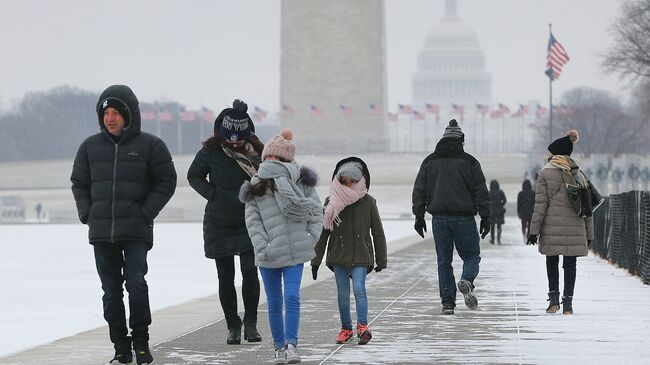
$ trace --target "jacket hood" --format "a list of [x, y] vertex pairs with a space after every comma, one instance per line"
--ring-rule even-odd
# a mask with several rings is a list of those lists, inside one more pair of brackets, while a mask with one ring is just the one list
[[110, 99], [117, 100], [126, 106], [129, 112], [129, 120], [125, 120], [125, 127], [123, 132], [122, 139], [128, 139], [141, 133], [141, 119], [138, 99], [130, 88], [124, 85], [113, 85], [105, 89], [100, 96], [96, 106], [96, 110], [98, 117], [99, 126], [102, 133], [108, 134], [103, 122], [102, 104], [105, 100]]
[[361, 158], [353, 156], [342, 159], [338, 162], [335, 167], [334, 171], [332, 175], [332, 179], [333, 181], [338, 171], [343, 164], [349, 162], [357, 162], [361, 164], [362, 166], [362, 170], [363, 174], [366, 184], [366, 189], [369, 190], [370, 184], [370, 176], [369, 171], [367, 165]]
[[252, 178], [251, 181], [245, 181], [240, 188], [239, 195], [239, 200], [243, 203], [245, 203], [254, 197], [251, 190], [253, 185], [261, 179], [270, 179], [283, 176], [290, 177], [292, 181], [301, 183], [310, 187], [315, 187], [318, 182], [318, 175], [316, 171], [306, 166], [298, 167], [298, 164], [294, 161], [290, 162], [270, 161], [266, 161], [261, 164], [257, 175]]
[[463, 146], [463, 142], [461, 140], [454, 138], [445, 137], [440, 140], [436, 146], [434, 154], [443, 157], [454, 157], [459, 155], [464, 152]]
[[491, 180], [490, 185], [490, 191], [494, 191], [499, 190], [500, 186], [497, 180]]
[[527, 179], [523, 181], [522, 186], [522, 190], [525, 191], [531, 191], [532, 189], [532, 185], [530, 181], [530, 180]]

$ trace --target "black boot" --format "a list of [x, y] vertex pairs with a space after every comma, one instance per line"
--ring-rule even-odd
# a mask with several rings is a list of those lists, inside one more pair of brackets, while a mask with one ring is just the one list
[[248, 341], [249, 342], [261, 342], [262, 338], [257, 329], [255, 324], [244, 324], [244, 339]]
[[549, 305], [546, 310], [546, 313], [556, 313], [560, 308], [559, 303], [559, 292], [557, 291], [553, 291], [548, 293], [548, 297], [549, 297], [548, 301], [550, 302]]
[[240, 344], [241, 342], [241, 326], [229, 329], [229, 333], [227, 339], [227, 344]]
[[572, 296], [563, 296], [562, 305], [563, 303], [563, 314], [573, 314], [572, 303]]
[[134, 350], [136, 357], [136, 361], [137, 365], [148, 364], [153, 363], [153, 358], [151, 353], [149, 347], [148, 341], [144, 340], [134, 340], [133, 345]]
[[130, 338], [126, 341], [114, 344], [115, 354], [113, 358], [109, 363], [114, 363], [114, 362], [123, 364], [127, 364], [133, 361], [131, 342]]

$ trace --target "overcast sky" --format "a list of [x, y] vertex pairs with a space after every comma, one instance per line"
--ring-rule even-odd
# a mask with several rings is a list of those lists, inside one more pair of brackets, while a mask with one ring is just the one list
[[[178, 0], [101, 1], [89, 0], [0, 0], [0, 86], [0, 100], [3, 109], [16, 102], [28, 91], [43, 90], [65, 84], [99, 92], [110, 84], [123, 83], [131, 86], [142, 102], [168, 97], [194, 109], [203, 106], [219, 109], [237, 97], [268, 110], [277, 110], [279, 104], [280, 0], [240, 0], [236, 1]], [[487, 59], [487, 69], [492, 75], [492, 93], [494, 101], [513, 105], [533, 100], [548, 103], [548, 80], [544, 74], [548, 24], [552, 21], [555, 36], [566, 48], [571, 58], [554, 88], [554, 95], [577, 86], [591, 86], [609, 90], [623, 98], [627, 97], [624, 85], [616, 77], [603, 75], [599, 66], [602, 54], [612, 42], [610, 28], [620, 9], [620, 0], [459, 0], [459, 16], [476, 31]], [[444, 0], [386, 0], [386, 16], [389, 106], [393, 111], [398, 103], [409, 103], [411, 99], [411, 77], [417, 66], [417, 58], [429, 29], [441, 20], [444, 10]]]

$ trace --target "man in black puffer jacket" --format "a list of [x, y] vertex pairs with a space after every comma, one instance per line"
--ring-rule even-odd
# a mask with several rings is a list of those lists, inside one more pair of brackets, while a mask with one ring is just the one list
[[[112, 85], [102, 93], [96, 106], [100, 132], [86, 139], [80, 146], [75, 159], [71, 177], [72, 187], [80, 221], [89, 226], [89, 241], [94, 247], [96, 265], [104, 293], [103, 298], [104, 317], [109, 325], [110, 338], [115, 348], [114, 362], [127, 363], [132, 361], [131, 343], [135, 351], [138, 364], [153, 362], [148, 345], [149, 336], [148, 328], [151, 323], [148, 288], [145, 278], [148, 269], [146, 257], [153, 244], [153, 220], [174, 194], [177, 178], [171, 156], [164, 142], [155, 136], [141, 132], [139, 103], [131, 89], [123, 85]], [[123, 298], [123, 285], [125, 281], [129, 297], [131, 337], [128, 336]]]
[[[475, 279], [479, 273], [480, 254], [479, 235], [474, 217], [477, 213], [481, 216], [480, 232], [483, 239], [489, 232], [490, 202], [484, 176], [479, 162], [463, 150], [464, 136], [456, 120], [452, 118], [434, 152], [423, 161], [415, 181], [412, 198], [412, 209], [416, 218], [415, 229], [423, 238], [426, 231], [425, 212], [429, 212], [433, 216], [432, 225], [437, 256], [440, 297], [443, 306], [442, 314], [453, 314], [456, 300], [456, 286], [463, 293], [466, 305], [471, 309], [478, 307], [478, 300], [473, 292]], [[452, 263], [454, 245], [463, 261], [463, 270], [461, 280], [455, 285]]]

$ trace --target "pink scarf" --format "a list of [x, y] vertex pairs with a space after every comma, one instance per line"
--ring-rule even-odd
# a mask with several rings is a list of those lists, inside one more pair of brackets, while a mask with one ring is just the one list
[[325, 208], [323, 227], [332, 231], [334, 224], [338, 225], [342, 222], [339, 216], [340, 212], [347, 206], [352, 204], [364, 197], [367, 193], [365, 179], [362, 177], [360, 181], [354, 184], [350, 187], [345, 186], [337, 179], [332, 180], [332, 184], [330, 188], [329, 202]]

